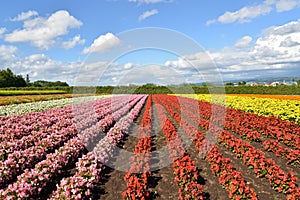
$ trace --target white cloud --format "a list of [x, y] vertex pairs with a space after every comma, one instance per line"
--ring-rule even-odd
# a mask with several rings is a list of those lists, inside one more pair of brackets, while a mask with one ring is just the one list
[[154, 10], [149, 10], [144, 12], [140, 15], [138, 19], [140, 20], [138, 21], [141, 21], [145, 19], [154, 15], [158, 14], [158, 10], [156, 9], [152, 9]]
[[124, 69], [129, 69], [133, 67], [135, 65], [132, 63], [127, 63], [124, 65]]
[[18, 16], [11, 19], [9, 20], [14, 21], [23, 21], [28, 19], [34, 16], [38, 16], [38, 12], [33, 10], [28, 10], [30, 11], [20, 13], [19, 15], [18, 13]]
[[[283, 25], [274, 27], [270, 27], [262, 33], [261, 37], [254, 39], [249, 36], [245, 36], [238, 40], [230, 46], [224, 48], [218, 51], [205, 51], [183, 56], [175, 60], [167, 61], [160, 66], [157, 65], [145, 66], [131, 62], [123, 64], [114, 63], [108, 67], [109, 62], [100, 62], [87, 64], [80, 62], [63, 62], [54, 60], [43, 54], [36, 54], [21, 58], [16, 57], [17, 48], [13, 46], [0, 46], [0, 66], [9, 66], [16, 74], [29, 74], [32, 81], [40, 79], [66, 81], [71, 84], [73, 83], [85, 85], [89, 85], [102, 84], [128, 84], [133, 83], [142, 84], [148, 82], [166, 84], [180, 84], [182, 81], [187, 82], [201, 82], [207, 80], [213, 81], [220, 72], [225, 79], [239, 79], [254, 78], [270, 74], [279, 76], [292, 75], [299, 75], [300, 57], [300, 21], [294, 21]], [[77, 73], [80, 68], [82, 73]], [[102, 41], [108, 41], [102, 37]], [[112, 33], [111, 37], [115, 37]]]
[[16, 58], [15, 55], [16, 54], [18, 49], [16, 47], [12, 46], [0, 45], [0, 65], [1, 67], [5, 67], [10, 65], [10, 63], [14, 62]]
[[62, 47], [65, 49], [71, 49], [77, 45], [82, 45], [86, 42], [85, 41], [84, 39], [81, 39], [80, 35], [78, 35], [74, 37], [70, 40], [62, 43]]
[[267, 14], [271, 12], [272, 8], [269, 2], [265, 1], [264, 3], [257, 5], [252, 6], [248, 6], [244, 7], [237, 11], [233, 12], [227, 12], [220, 16], [219, 16], [217, 21], [221, 23], [227, 24], [230, 23], [243, 23], [250, 22], [252, 19], [257, 17], [263, 15]]
[[[244, 78], [255, 78], [261, 76], [265, 76], [269, 74], [277, 76], [289, 76], [300, 75], [299, 69], [300, 63], [300, 20], [298, 20], [279, 26], [269, 28], [263, 32], [262, 36], [258, 38], [254, 41], [250, 36], [245, 36], [235, 42], [233, 46], [225, 47], [221, 51], [200, 52], [195, 54], [182, 57], [177, 60], [168, 61], [164, 64], [167, 66], [171, 66], [185, 74], [193, 74], [202, 73], [205, 78], [212, 77], [220, 72], [226, 79], [230, 78], [235, 79]], [[194, 72], [191, 71], [194, 67]]]
[[291, 10], [299, 6], [300, 5], [300, 1], [298, 0], [279, 0], [276, 4], [276, 9], [278, 12], [282, 12]]
[[221, 23], [225, 24], [234, 23], [246, 23], [251, 22], [251, 20], [260, 16], [268, 14], [276, 7], [276, 11], [278, 12], [282, 12], [291, 10], [300, 6], [300, 0], [265, 0], [263, 3], [251, 6], [246, 6], [236, 11], [232, 12], [227, 11], [216, 19], [207, 20], [206, 25], [210, 25], [218, 22]]
[[208, 26], [217, 22], [217, 20], [215, 19], [211, 19], [213, 20], [209, 20], [206, 22], [206, 26]]
[[252, 41], [252, 37], [248, 36], [244, 36], [244, 37], [240, 39], [236, 42], [234, 46], [238, 48], [245, 48], [249, 47], [249, 43]]
[[35, 54], [22, 58], [18, 58], [18, 60], [10, 64], [11, 69], [16, 73], [24, 75], [29, 74], [31, 81], [40, 80], [44, 80], [55, 81], [59, 80], [62, 81], [66, 81], [69, 83], [73, 82], [78, 70], [82, 64], [82, 63], [73, 62], [69, 62], [65, 63], [60, 61], [53, 60], [44, 54]]
[[68, 34], [69, 30], [73, 28], [78, 28], [83, 24], [81, 22], [64, 10], [61, 10], [54, 13], [47, 18], [43, 18], [39, 17], [33, 19], [25, 20], [22, 29], [15, 30], [11, 33], [5, 35], [5, 40], [12, 43], [23, 42], [30, 42], [34, 46], [47, 50], [55, 44], [55, 39], [60, 36]]
[[291, 36], [288, 36], [285, 40], [280, 43], [280, 46], [285, 47], [290, 47], [299, 46], [300, 44], [300, 42], [299, 42], [295, 40], [293, 40]]
[[0, 38], [2, 38], [4, 33], [7, 31], [6, 28], [2, 27], [0, 29]]
[[84, 48], [83, 52], [81, 53], [85, 54], [97, 52], [104, 52], [108, 50], [112, 49], [119, 45], [121, 42], [118, 37], [111, 33], [107, 33], [107, 34], [99, 36], [98, 38], [94, 40], [93, 44], [89, 47]]
[[129, 0], [127, 1], [132, 2], [140, 4], [149, 4], [160, 3], [164, 2], [162, 3], [168, 3], [174, 1], [172, 0]]

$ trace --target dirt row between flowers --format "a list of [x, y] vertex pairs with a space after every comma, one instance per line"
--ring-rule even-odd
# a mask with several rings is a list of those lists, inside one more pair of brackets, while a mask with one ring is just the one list
[[[126, 188], [126, 182], [124, 181], [124, 177], [126, 173], [126, 172], [114, 169], [118, 167], [114, 167], [120, 163], [116, 163], [117, 159], [115, 159], [119, 156], [120, 152], [120, 148], [130, 152], [133, 152], [138, 138], [130, 135], [135, 132], [138, 131], [139, 125], [141, 122], [143, 115], [145, 111], [145, 104], [139, 115], [137, 119], [135, 119], [129, 130], [129, 134], [125, 136], [121, 143], [119, 143], [117, 147], [118, 147], [114, 153], [114, 157], [110, 160], [109, 164], [110, 165], [105, 167], [103, 175], [100, 181], [97, 185], [95, 191], [93, 192], [95, 195], [95, 199], [108, 200], [117, 200], [122, 199], [122, 193]], [[124, 164], [130, 162], [130, 160], [129, 160], [124, 159]]]

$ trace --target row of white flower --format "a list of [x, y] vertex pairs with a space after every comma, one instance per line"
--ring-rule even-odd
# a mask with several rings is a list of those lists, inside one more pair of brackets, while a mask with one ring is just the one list
[[84, 102], [94, 100], [110, 97], [110, 95], [102, 95], [100, 96], [91, 96], [81, 97], [67, 98], [55, 100], [42, 101], [26, 103], [1, 106], [0, 107], [0, 116], [4, 116], [19, 115], [28, 113], [33, 112], [39, 112], [47, 110], [54, 108], [58, 108], [63, 107], [70, 105]]

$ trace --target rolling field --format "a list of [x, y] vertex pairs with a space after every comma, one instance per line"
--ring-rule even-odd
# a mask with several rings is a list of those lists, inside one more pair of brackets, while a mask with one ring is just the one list
[[[300, 199], [299, 179], [300, 171], [300, 146], [299, 99], [275, 99], [256, 97], [234, 97], [225, 103], [220, 100], [219, 104], [211, 104], [208, 96], [142, 95], [120, 95], [118, 96], [100, 96], [96, 99], [87, 99], [76, 104], [59, 100], [49, 101], [47, 107], [32, 103], [29, 107], [38, 106], [33, 111], [26, 107], [27, 104], [21, 104], [9, 114], [5, 110], [6, 116], [0, 116], [0, 199], [125, 199], [262, 199], [284, 199], [295, 200]], [[263, 104], [268, 104], [268, 111], [264, 110]], [[5, 109], [0, 106], [0, 111]]]

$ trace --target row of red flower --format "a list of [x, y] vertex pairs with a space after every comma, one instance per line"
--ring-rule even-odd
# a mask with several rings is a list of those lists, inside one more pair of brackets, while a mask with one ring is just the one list
[[223, 130], [219, 138], [221, 143], [228, 149], [235, 153], [236, 157], [241, 158], [248, 167], [253, 169], [256, 175], [260, 177], [266, 177], [274, 190], [287, 194], [287, 199], [292, 199], [296, 197], [300, 198], [300, 190], [297, 186], [297, 177], [290, 171], [286, 173], [271, 159], [267, 159], [265, 154], [261, 151], [254, 148], [250, 143], [242, 141], [243, 140], [237, 138], [228, 132], [224, 131]]
[[[175, 176], [175, 181], [179, 187], [178, 194], [178, 199], [204, 199], [204, 190], [202, 185], [198, 182], [199, 170], [196, 166], [196, 164], [185, 151], [184, 147], [180, 138], [174, 126], [170, 120], [166, 115], [162, 106], [156, 106], [158, 115], [160, 122], [164, 122], [164, 124], [161, 124], [163, 132], [166, 136], [166, 141], [169, 151], [169, 155], [173, 162], [172, 165], [173, 169], [173, 173]], [[158, 99], [158, 96], [154, 95], [154, 104], [159, 105], [160, 99]]]
[[278, 141], [272, 140], [267, 140], [263, 142], [263, 143], [265, 150], [268, 151], [275, 153], [276, 156], [278, 157], [282, 157], [288, 160], [288, 163], [297, 167], [300, 167], [300, 149], [291, 150], [290, 148], [284, 148]]
[[201, 117], [222, 126], [222, 125], [230, 130], [240, 132], [241, 135], [251, 140], [257, 140], [261, 139], [260, 133], [270, 138], [272, 138], [282, 142], [287, 145], [294, 148], [300, 148], [300, 126], [293, 122], [282, 120], [278, 118], [272, 116], [268, 117], [260, 116], [250, 113], [246, 113], [243, 111], [230, 108], [226, 108], [222, 106], [206, 102], [198, 101], [189, 98], [181, 97], [175, 97], [174, 95], [173, 99], [179, 99], [175, 101], [180, 101], [180, 106], [185, 107], [189, 107], [195, 110], [195, 106], [190, 106], [197, 104], [199, 109], [197, 110]]
[[202, 157], [204, 156], [206, 160], [210, 163], [213, 173], [217, 175], [219, 179], [220, 184], [226, 188], [229, 193], [229, 198], [234, 199], [257, 199], [257, 196], [253, 188], [250, 188], [246, 183], [242, 176], [242, 173], [234, 169], [229, 158], [224, 158], [222, 154], [218, 150], [218, 148], [213, 140], [218, 135], [212, 135], [210, 139], [206, 139], [202, 133], [193, 126], [190, 122], [183, 118], [173, 109], [171, 105], [177, 104], [176, 103], [167, 101], [169, 99], [159, 98], [163, 101], [163, 105], [174, 118], [177, 122], [181, 124], [182, 128], [189, 138], [193, 139], [194, 145], [195, 143], [196, 148], [199, 152], [199, 156]]
[[149, 153], [151, 152], [151, 140], [150, 136], [151, 132], [152, 110], [152, 99], [149, 95], [146, 105], [145, 111], [141, 122], [141, 126], [139, 129], [139, 138], [138, 142], [135, 147], [134, 154], [131, 159], [132, 162], [130, 170], [125, 174], [124, 179], [126, 182], [127, 188], [122, 194], [123, 199], [133, 200], [137, 199], [142, 200], [149, 198], [150, 194], [149, 189], [148, 191], [149, 178], [152, 174], [150, 170], [150, 165], [149, 161], [150, 157]]
[[[218, 127], [211, 123], [209, 130], [210, 134], [220, 135], [219, 138], [219, 142], [235, 153], [237, 157], [241, 158], [249, 167], [254, 168], [255, 173], [259, 176], [263, 176], [269, 179], [270, 183], [275, 190], [282, 193], [287, 194], [287, 199], [292, 199], [299, 198], [300, 192], [299, 188], [298, 188], [296, 183], [298, 179], [290, 172], [286, 173], [272, 160], [267, 160], [264, 153], [256, 149], [250, 144], [239, 139], [238, 139], [233, 135], [227, 131], [223, 131]], [[199, 124], [202, 128], [207, 130], [207, 127], [205, 125]]]
[[[263, 140], [259, 132], [256, 130], [254, 130], [246, 127], [253, 127], [253, 122], [246, 120], [248, 119], [242, 119], [248, 114], [241, 111], [236, 111], [232, 109], [230, 111], [231, 115], [232, 113], [231, 117], [227, 112], [225, 123], [224, 121], [224, 127], [228, 130], [232, 131], [238, 134], [243, 138], [246, 138], [251, 141], [256, 141], [260, 142]], [[296, 148], [296, 150], [289, 149], [289, 154], [285, 157], [289, 157], [289, 163], [297, 163], [297, 157], [299, 157], [299, 148], [300, 150], [299, 138], [296, 134], [296, 136], [291, 133], [284, 132], [280, 131], [276, 131], [277, 135], [281, 135], [277, 141], [285, 141], [286, 144], [290, 144], [291, 146]], [[188, 110], [195, 110], [191, 103], [189, 99], [181, 100], [181, 105], [187, 111], [189, 116], [195, 120], [195, 112], [191, 112]], [[198, 120], [201, 125], [207, 130], [209, 122], [204, 120], [198, 116], [199, 120]], [[266, 128], [268, 130], [279, 129], [271, 126]], [[268, 136], [274, 139], [274, 133], [273, 136]], [[219, 110], [218, 113], [219, 113], [223, 110]], [[252, 125], [248, 125], [251, 122]], [[265, 124], [266, 127], [269, 124]], [[277, 151], [269, 149], [271, 151]], [[179, 109], [177, 104], [177, 109]], [[254, 117], [257, 119], [257, 116]], [[245, 122], [242, 121], [247, 121], [247, 123]], [[253, 116], [255, 115], [250, 114]], [[258, 123], [260, 122], [255, 121]], [[204, 107], [201, 108], [204, 109]]]
[[[278, 141], [283, 139], [278, 139], [277, 141], [271, 140], [265, 140], [262, 144], [267, 151], [274, 152], [276, 156], [280, 156], [285, 158], [288, 160], [288, 164], [293, 164], [291, 165], [299, 166], [300, 149], [299, 141], [299, 136], [293, 136], [293, 133], [285, 133], [280, 131], [276, 131], [277, 135], [282, 135], [278, 138], [284, 138], [285, 143], [291, 144], [297, 149], [293, 150], [289, 148], [284, 148]], [[262, 138], [260, 134], [255, 130], [250, 129], [244, 126], [248, 125], [250, 127], [248, 123], [241, 123], [243, 122], [242, 118], [246, 115], [241, 111], [236, 111], [231, 108], [230, 112], [234, 116], [226, 115], [226, 119], [224, 125], [225, 128], [239, 134], [242, 138], [246, 138], [251, 141], [255, 141], [262, 142]], [[188, 110], [192, 108], [191, 104], [182, 103], [183, 107]], [[269, 127], [268, 126], [267, 130], [276, 130], [279, 128]], [[195, 118], [194, 113], [190, 112], [189, 115]], [[207, 128], [208, 120], [204, 127]], [[178, 104], [177, 107], [178, 109]]]

